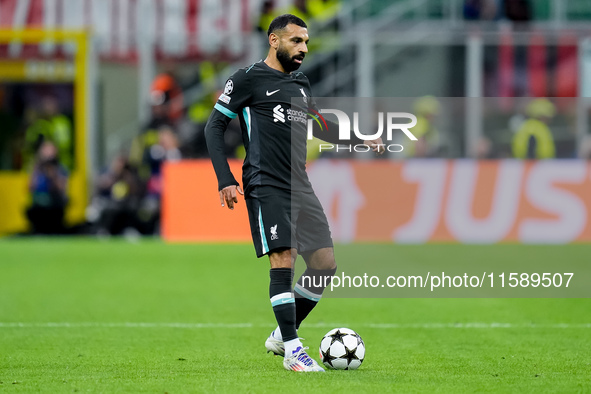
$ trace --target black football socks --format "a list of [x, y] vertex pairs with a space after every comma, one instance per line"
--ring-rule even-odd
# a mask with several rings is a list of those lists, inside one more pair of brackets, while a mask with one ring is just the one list
[[293, 272], [291, 268], [272, 268], [270, 271], [270, 284], [269, 291], [270, 299], [277, 322], [284, 342], [290, 341], [298, 338], [296, 328], [296, 304], [292, 290]]
[[[332, 278], [336, 271], [337, 268], [325, 270], [318, 270], [307, 268], [294, 287], [295, 293], [296, 330], [302, 322], [317, 304], [321, 298], [324, 290], [327, 285], [331, 283]], [[283, 333], [283, 328], [281, 328], [281, 332]]]

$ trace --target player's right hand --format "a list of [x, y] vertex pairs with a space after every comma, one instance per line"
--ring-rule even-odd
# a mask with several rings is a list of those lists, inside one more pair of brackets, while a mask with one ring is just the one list
[[234, 210], [234, 203], [238, 203], [237, 192], [242, 195], [245, 195], [240, 186], [232, 185], [226, 187], [220, 191], [219, 190], [220, 200], [221, 205], [223, 208], [226, 204], [230, 210]]
[[368, 140], [364, 141], [364, 144], [372, 148], [372, 151], [376, 153], [376, 155], [382, 155], [385, 151], [385, 146], [381, 138], [377, 138], [379, 139], [372, 140]]

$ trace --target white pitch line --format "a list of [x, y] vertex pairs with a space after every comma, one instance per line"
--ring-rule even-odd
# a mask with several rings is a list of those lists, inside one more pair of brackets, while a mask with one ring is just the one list
[[[168, 323], [146, 322], [121, 322], [117, 323], [87, 322], [0, 322], [0, 328], [169, 328], [202, 329], [218, 328], [222, 329], [249, 328], [273, 328], [277, 325], [271, 324], [231, 323]], [[446, 329], [450, 328], [461, 329], [496, 329], [533, 328], [562, 329], [591, 329], [591, 323], [560, 323], [552, 324], [520, 323], [496, 323], [470, 322], [466, 323], [403, 323], [399, 324], [393, 323], [367, 323], [350, 325], [359, 328], [396, 329]], [[305, 326], [311, 328], [324, 328], [345, 327], [350, 326], [345, 323], [312, 323]]]
[[558, 329], [581, 328], [591, 328], [591, 323], [573, 324], [568, 323], [548, 324], [522, 323], [518, 324], [510, 323], [489, 323], [471, 322], [469, 323], [435, 323], [413, 324], [368, 324], [368, 327], [374, 328], [391, 329], [417, 328], [434, 329], [456, 328], [467, 329], [485, 329], [508, 328], [547, 328]]
[[252, 328], [254, 324], [248, 323], [238, 323], [234, 324], [216, 323], [164, 323], [142, 322], [127, 322], [113, 323], [91, 322], [4, 322], [0, 322], [0, 328], [89, 328], [175, 328], [187, 328], [192, 329], [215, 328]]

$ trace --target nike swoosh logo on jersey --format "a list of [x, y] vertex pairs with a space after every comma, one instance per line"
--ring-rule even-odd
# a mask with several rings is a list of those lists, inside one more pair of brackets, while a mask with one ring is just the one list
[[277, 89], [277, 90], [270, 92], [267, 90], [266, 93], [267, 96], [270, 96], [278, 92], [281, 89]]

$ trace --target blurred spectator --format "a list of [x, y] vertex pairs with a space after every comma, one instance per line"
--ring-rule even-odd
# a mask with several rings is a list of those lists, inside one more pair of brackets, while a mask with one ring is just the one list
[[137, 168], [140, 178], [145, 181], [150, 177], [151, 173], [149, 160], [151, 147], [158, 143], [158, 129], [163, 126], [169, 125], [174, 126], [178, 125], [183, 115], [183, 94], [178, 84], [171, 73], [162, 73], [157, 76], [152, 83], [150, 96], [151, 108], [151, 118], [149, 122], [142, 132], [133, 140], [129, 156], [130, 164]]
[[476, 20], [480, 19], [482, 3], [482, 0], [465, 0], [463, 10], [464, 19], [469, 20]]
[[464, 2], [463, 11], [464, 19], [469, 20], [490, 20], [495, 19], [497, 12], [497, 4], [496, 0], [465, 0]]
[[97, 186], [97, 193], [88, 210], [93, 213], [89, 216], [89, 221], [97, 221], [98, 234], [115, 235], [132, 232], [139, 233], [141, 226], [137, 214], [144, 192], [144, 188], [135, 168], [128, 162], [124, 156], [118, 156], [113, 161], [107, 171], [99, 176]]
[[200, 87], [206, 92], [211, 92], [210, 94], [206, 94], [203, 99], [192, 104], [188, 110], [187, 114], [193, 124], [201, 125], [206, 123], [210, 114], [212, 106], [212, 102], [215, 103], [219, 95], [215, 95], [216, 91], [216, 67], [214, 63], [209, 61], [204, 61], [199, 63], [198, 72], [198, 79]]
[[257, 26], [257, 30], [262, 33], [264, 33], [265, 38], [270, 24], [275, 17], [279, 15], [276, 9], [274, 0], [266, 0], [262, 2], [260, 17]]
[[311, 16], [309, 10], [306, 0], [294, 0], [291, 6], [290, 6], [282, 12], [280, 14], [288, 13], [297, 16], [305, 21], [309, 21]]
[[418, 140], [406, 150], [408, 155], [412, 157], [434, 157], [439, 155], [441, 149], [439, 132], [433, 123], [433, 119], [440, 113], [440, 102], [434, 96], [425, 96], [416, 100], [414, 104], [414, 113], [417, 118], [417, 125], [411, 129], [413, 133]]
[[45, 96], [42, 101], [40, 114], [31, 108], [28, 111], [30, 126], [27, 128], [25, 136], [26, 143], [25, 154], [25, 166], [30, 168], [37, 151], [44, 141], [48, 140], [54, 143], [57, 148], [59, 153], [60, 163], [70, 171], [73, 167], [73, 133], [70, 119], [66, 116], [60, 113], [59, 104], [58, 100], [52, 96]]
[[260, 17], [257, 26], [257, 31], [264, 33], [265, 45], [267, 42], [267, 38], [266, 34], [269, 26], [273, 19], [281, 14], [288, 13], [293, 14], [303, 19], [308, 23], [312, 23], [315, 21], [325, 21], [335, 17], [339, 11], [341, 4], [340, 0], [295, 0], [287, 7], [277, 8], [276, 0], [264, 0], [261, 7]]
[[147, 190], [148, 194], [154, 195], [160, 197], [162, 189], [161, 184], [161, 171], [163, 163], [167, 161], [179, 161], [182, 157], [179, 142], [176, 134], [170, 126], [161, 126], [158, 131], [158, 143], [153, 145], [150, 149], [148, 159], [150, 166], [150, 177], [148, 181]]
[[325, 142], [315, 137], [308, 141], [307, 142], [307, 150], [306, 163], [309, 164], [321, 157], [322, 151], [321, 153], [320, 146]]
[[504, 0], [504, 11], [505, 17], [511, 21], [516, 22], [529, 22], [532, 18], [532, 9], [531, 4], [529, 0]]
[[164, 125], [159, 127], [156, 133], [156, 141], [146, 150], [144, 161], [148, 176], [143, 180], [136, 167], [132, 164], [122, 155], [115, 158], [107, 171], [100, 175], [98, 179], [96, 194], [87, 212], [88, 220], [97, 224], [97, 233], [108, 235], [147, 235], [157, 233], [159, 228], [160, 202], [162, 191], [161, 173], [164, 162], [180, 160], [182, 156], [178, 136], [171, 126]]
[[202, 90], [209, 93], [204, 95], [200, 100], [194, 102], [188, 110], [188, 124], [186, 128], [177, 128], [175, 131], [177, 132], [181, 150], [184, 157], [195, 157], [199, 158], [208, 156], [203, 133], [205, 126], [213, 108], [221, 92], [216, 92], [217, 78], [216, 64], [212, 62], [206, 61], [199, 64], [199, 84]]
[[162, 191], [162, 167], [165, 162], [170, 161], [179, 161], [182, 157], [178, 138], [174, 130], [168, 126], [162, 126], [158, 131], [158, 143], [150, 148], [149, 164], [150, 162], [151, 175], [147, 183], [146, 194], [142, 200], [138, 212], [138, 217], [142, 225], [141, 232], [145, 234], [153, 234], [159, 232], [159, 222]]
[[117, 181], [125, 166], [129, 165], [124, 155], [119, 155], [114, 158], [107, 170], [99, 175], [97, 181], [97, 192], [99, 196], [109, 198], [111, 195], [111, 191], [112, 187]]
[[26, 210], [27, 217], [32, 227], [33, 234], [59, 234], [64, 232], [64, 226], [63, 221], [65, 208], [67, 204], [67, 200], [66, 189], [68, 176], [66, 171], [60, 164], [58, 160], [58, 150], [52, 142], [48, 141], [43, 141], [38, 151], [37, 157], [32, 174], [29, 187], [32, 199], [32, 205]]
[[307, 0], [307, 9], [310, 15], [314, 20], [319, 21], [323, 21], [327, 20], [336, 16], [340, 9], [340, 0]]
[[183, 116], [183, 96], [182, 91], [173, 75], [167, 72], [156, 76], [152, 83], [150, 91], [150, 102], [152, 110], [152, 117], [150, 123], [150, 127], [157, 127], [163, 124], [174, 124]]
[[546, 99], [535, 99], [529, 103], [526, 109], [526, 114], [528, 118], [521, 126], [515, 134], [513, 138], [512, 147], [514, 157], [522, 159], [546, 159], [555, 157], [555, 147], [552, 133], [547, 125], [548, 121], [554, 117], [556, 113], [556, 109], [553, 103]]

